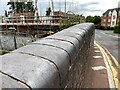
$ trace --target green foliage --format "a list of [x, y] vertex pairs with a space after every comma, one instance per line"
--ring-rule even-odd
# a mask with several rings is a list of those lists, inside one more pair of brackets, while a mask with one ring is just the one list
[[51, 8], [49, 8], [51, 7], [47, 8], [46, 12], [46, 16], [49, 16], [51, 12]]
[[94, 17], [92, 16], [87, 16], [86, 21], [87, 22], [93, 22]]
[[73, 17], [68, 18], [70, 19], [62, 19], [60, 22], [60, 28], [61, 30], [69, 27], [76, 24], [78, 21], [79, 23], [77, 16], [73, 16]]
[[37, 37], [37, 35], [33, 35], [35, 36], [31, 35], [32, 42], [36, 41]]
[[4, 16], [0, 16], [0, 19], [4, 18]]
[[101, 17], [99, 16], [94, 16], [93, 21], [91, 21], [95, 24], [100, 24], [101, 20]]
[[0, 55], [3, 55], [10, 52], [11, 51], [5, 50], [0, 50]]
[[50, 35], [55, 33], [52, 31], [48, 31], [47, 34]]
[[78, 22], [78, 17], [76, 16], [74, 16], [69, 19], [69, 20], [71, 23]]
[[8, 14], [12, 13], [14, 11], [18, 13], [29, 12], [35, 12], [35, 8], [34, 7], [33, 2], [26, 2], [28, 3], [23, 2], [19, 1], [21, 2], [11, 2], [11, 1], [6, 4], [9, 5], [10, 5]]
[[114, 29], [114, 33], [116, 33], [120, 34], [120, 17], [119, 20], [118, 26], [115, 26]]
[[25, 46], [25, 43], [21, 42], [19, 42], [20, 45]]
[[116, 33], [120, 34], [120, 26], [115, 26], [114, 29], [114, 33]]
[[95, 29], [106, 30], [114, 30], [114, 27], [106, 26], [95, 25]]
[[72, 22], [69, 21], [71, 20], [64, 19], [60, 21], [60, 30], [67, 28], [71, 26]]
[[101, 17], [99, 16], [93, 16], [95, 17], [91, 16], [87, 16], [86, 21], [87, 22], [91, 22], [97, 25], [100, 24], [101, 20]]

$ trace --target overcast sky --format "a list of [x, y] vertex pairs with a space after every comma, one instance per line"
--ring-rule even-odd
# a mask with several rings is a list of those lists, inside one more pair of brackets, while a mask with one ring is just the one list
[[[118, 3], [120, 0], [66, 0], [67, 4], [66, 6], [67, 10], [67, 11], [71, 11], [77, 14], [82, 14], [86, 16], [89, 15], [95, 16], [93, 15], [99, 15], [101, 16], [105, 11], [109, 9], [118, 7]], [[46, 7], [47, 9], [50, 5], [51, 8], [51, 4], [50, 1], [52, 0], [38, 0], [38, 5], [39, 15], [45, 15]], [[53, 0], [54, 4], [55, 11], [56, 9], [57, 11], [60, 10], [64, 11], [65, 3], [64, 4], [65, 0]], [[10, 0], [0, 0], [0, 15], [4, 15], [4, 11], [7, 10], [8, 10], [7, 2]]]

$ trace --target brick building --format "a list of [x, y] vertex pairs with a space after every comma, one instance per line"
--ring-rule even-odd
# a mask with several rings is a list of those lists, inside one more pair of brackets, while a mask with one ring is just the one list
[[117, 25], [118, 25], [119, 20], [120, 16], [120, 8], [115, 8], [111, 9], [108, 9], [104, 14], [103, 12], [103, 16], [101, 18], [101, 26], [108, 26], [113, 27]]
[[85, 22], [85, 17], [82, 15], [75, 15], [73, 12], [69, 11], [67, 13], [60, 11], [55, 11], [53, 17], [54, 19], [55, 17], [55, 22], [58, 22], [62, 19], [68, 19], [72, 17], [77, 16], [81, 23]]
[[53, 14], [52, 18], [53, 17], [54, 18], [54, 22], [57, 23], [59, 23], [61, 19], [67, 19], [75, 15], [76, 14], [71, 13], [67, 13], [60, 11], [54, 11]]

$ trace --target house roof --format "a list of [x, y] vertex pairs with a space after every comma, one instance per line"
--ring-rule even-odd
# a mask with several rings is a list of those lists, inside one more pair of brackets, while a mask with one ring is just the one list
[[114, 9], [109, 9], [104, 13], [102, 14], [104, 15], [108, 15], [110, 11], [113, 12], [113, 10], [116, 10], [119, 15], [120, 8], [112, 8]]

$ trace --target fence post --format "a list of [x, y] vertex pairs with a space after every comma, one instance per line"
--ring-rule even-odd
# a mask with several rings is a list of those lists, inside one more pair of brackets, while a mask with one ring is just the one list
[[3, 49], [1, 39], [0, 40], [0, 45], [2, 51]]
[[13, 39], [14, 37], [14, 44], [16, 50], [17, 48], [17, 46], [15, 34], [14, 33]]

